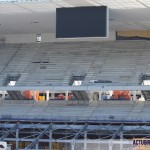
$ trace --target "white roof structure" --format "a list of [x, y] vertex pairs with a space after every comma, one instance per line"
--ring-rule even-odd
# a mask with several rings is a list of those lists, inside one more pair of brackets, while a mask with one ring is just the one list
[[[105, 5], [109, 7], [110, 9], [110, 35], [109, 40], [114, 40], [114, 32], [117, 30], [130, 30], [134, 29], [145, 30], [149, 29], [150, 25], [150, 16], [149, 18], [150, 9], [149, 11], [150, 4], [149, 0], [59, 0], [49, 1], [45, 0], [43, 1], [38, 0], [40, 1], [12, 0], [1, 0], [0, 7], [0, 31], [1, 37], [4, 37], [4, 35], [21, 34], [36, 34], [40, 33], [44, 34], [49, 33], [53, 35], [55, 32], [56, 12], [56, 8], [65, 7], [89, 6], [98, 6]], [[11, 41], [14, 40], [14, 37], [11, 37]], [[98, 39], [96, 40], [100, 40], [102, 39]]]

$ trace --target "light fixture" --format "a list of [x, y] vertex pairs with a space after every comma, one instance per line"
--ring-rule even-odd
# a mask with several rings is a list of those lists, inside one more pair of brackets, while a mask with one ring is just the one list
[[41, 43], [42, 39], [41, 34], [37, 34], [36, 37], [36, 41], [37, 43]]
[[36, 24], [40, 22], [34, 21], [35, 22], [31, 21], [30, 23], [32, 24]]

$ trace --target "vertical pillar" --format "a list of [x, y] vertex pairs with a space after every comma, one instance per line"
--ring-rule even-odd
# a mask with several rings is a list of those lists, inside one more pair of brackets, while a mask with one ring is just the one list
[[94, 101], [94, 96], [92, 91], [90, 91], [90, 100], [93, 101]]
[[112, 146], [113, 146], [111, 139], [109, 142], [109, 150], [112, 150]]
[[85, 131], [84, 134], [84, 150], [87, 150], [87, 131]]
[[92, 100], [94, 101], [98, 101], [98, 97], [97, 94], [98, 96], [97, 92], [90, 93], [92, 94]]
[[7, 145], [8, 149], [9, 150], [11, 150], [11, 145]]
[[36, 98], [36, 91], [34, 91], [34, 100], [38, 100]]
[[49, 91], [46, 91], [46, 100], [49, 101]]
[[65, 94], [65, 100], [68, 100], [68, 91], [66, 91]]
[[16, 150], [20, 149], [19, 148], [19, 129], [17, 127], [16, 132]]
[[136, 95], [136, 91], [133, 91], [133, 101], [136, 101], [137, 100]]
[[101, 145], [102, 144], [98, 143], [98, 150], [101, 150]]
[[123, 139], [123, 132], [121, 130], [120, 135], [120, 150], [123, 150], [123, 141], [122, 143]]
[[68, 147], [68, 143], [63, 143], [64, 145], [64, 150], [69, 150]]
[[99, 101], [103, 100], [102, 99], [102, 91], [99, 91]]
[[52, 130], [49, 130], [49, 150], [52, 150], [52, 140], [51, 142], [52, 138]]
[[2, 94], [2, 100], [6, 99], [5, 98], [5, 91], [3, 91]]
[[35, 146], [35, 149], [38, 150], [39, 149], [38, 146], [39, 148], [39, 144], [38, 142]]
[[51, 99], [54, 99], [54, 93], [51, 93]]
[[71, 150], [75, 150], [75, 142], [74, 139], [71, 143]]

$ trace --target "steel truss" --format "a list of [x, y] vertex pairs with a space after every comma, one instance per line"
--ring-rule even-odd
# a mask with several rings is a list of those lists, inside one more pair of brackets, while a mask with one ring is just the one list
[[[53, 142], [64, 143], [71, 143], [71, 150], [74, 150], [75, 144], [76, 143], [80, 143], [84, 144], [84, 150], [88, 149], [87, 148], [87, 144], [90, 143], [101, 143], [103, 139], [104, 140], [120, 139], [123, 140], [123, 139], [144, 138], [149, 138], [150, 136], [150, 123], [100, 123], [89, 123], [91, 124], [85, 123], [62, 123], [34, 122], [13, 122], [7, 121], [9, 122], [1, 122], [0, 125], [0, 139], [8, 142], [13, 141], [16, 143], [16, 150], [20, 149], [19, 148], [19, 142], [30, 142], [30, 144], [26, 147], [23, 149], [39, 149], [38, 146], [39, 143], [48, 143], [49, 147], [49, 150], [52, 150], [52, 144]], [[132, 143], [127, 140], [123, 142], [126, 143]]]

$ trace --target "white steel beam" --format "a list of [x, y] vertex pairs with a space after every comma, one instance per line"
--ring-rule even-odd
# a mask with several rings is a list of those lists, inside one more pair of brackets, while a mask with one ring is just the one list
[[[97, 140], [93, 139], [95, 140], [88, 139], [86, 142], [88, 143], [86, 144], [94, 143], [92, 144], [97, 144], [95, 143], [100, 144], [108, 144], [109, 141], [108, 140], [104, 140], [96, 139]], [[66, 143], [70, 143], [74, 140], [70, 139], [65, 140], [61, 139], [63, 140], [56, 139], [52, 139], [51, 142]], [[19, 141], [22, 142], [33, 142], [35, 139], [32, 138], [32, 139], [19, 138]], [[123, 140], [122, 143], [125, 144], [131, 144], [134, 142], [131, 140]], [[84, 138], [83, 140], [77, 139], [73, 141], [75, 141], [75, 143], [80, 143], [84, 144], [85, 140], [84, 142]], [[39, 139], [39, 142], [48, 143], [49, 141], [49, 139]], [[112, 140], [112, 143], [115, 144], [120, 144], [120, 140]], [[13, 138], [6, 138], [5, 141], [14, 141], [17, 139]]]

